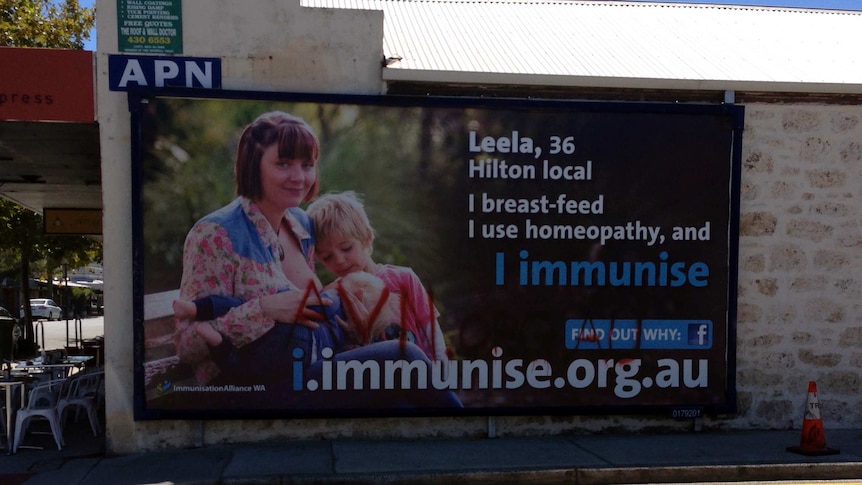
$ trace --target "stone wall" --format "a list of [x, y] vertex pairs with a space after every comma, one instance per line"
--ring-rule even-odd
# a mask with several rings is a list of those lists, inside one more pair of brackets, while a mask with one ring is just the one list
[[736, 427], [777, 428], [800, 427], [810, 379], [817, 382], [824, 426], [851, 428], [862, 426], [862, 400], [860, 396], [862, 353], [862, 277], [862, 228], [862, 109], [858, 106], [812, 105], [756, 105], [746, 106], [742, 161], [737, 358], [737, 387], [739, 395], [739, 416], [733, 421]]

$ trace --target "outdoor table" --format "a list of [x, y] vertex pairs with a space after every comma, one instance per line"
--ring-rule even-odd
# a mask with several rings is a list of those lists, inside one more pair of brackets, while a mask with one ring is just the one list
[[14, 369], [19, 370], [25, 370], [29, 375], [37, 374], [52, 373], [56, 370], [63, 370], [66, 375], [68, 376], [70, 369], [80, 367], [81, 364], [73, 363], [42, 364], [33, 362], [34, 363], [26, 363], [20, 364]]
[[85, 364], [94, 358], [90, 355], [69, 355], [56, 362], [50, 363], [43, 363], [42, 357], [40, 356], [24, 361], [18, 361], [16, 364], [16, 368], [29, 368], [58, 366], [75, 367], [79, 367]]
[[41, 356], [36, 358], [17, 362], [12, 369], [13, 373], [25, 372], [29, 375], [35, 377], [40, 375], [50, 374], [52, 381], [55, 371], [63, 371], [64, 377], [68, 377], [73, 368], [80, 368], [89, 361], [93, 359], [93, 356], [85, 355], [74, 355], [65, 357], [57, 362], [49, 364], [42, 363]]

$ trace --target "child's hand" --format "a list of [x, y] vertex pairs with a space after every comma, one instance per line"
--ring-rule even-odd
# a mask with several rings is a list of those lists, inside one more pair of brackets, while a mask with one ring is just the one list
[[359, 334], [361, 344], [367, 344], [370, 340], [369, 330], [370, 332], [369, 311], [359, 297], [339, 286], [338, 291], [350, 325], [337, 317], [339, 324], [351, 327], [355, 332]]
[[362, 342], [362, 338], [357, 329], [358, 328], [352, 326], [338, 315], [335, 316], [336, 323], [343, 329], [345, 336], [345, 344], [344, 349], [347, 350], [352, 348], [356, 348], [367, 343], [368, 342]]
[[223, 338], [221, 334], [212, 327], [212, 325], [207, 322], [195, 322], [195, 332], [211, 347], [218, 347], [222, 342]]

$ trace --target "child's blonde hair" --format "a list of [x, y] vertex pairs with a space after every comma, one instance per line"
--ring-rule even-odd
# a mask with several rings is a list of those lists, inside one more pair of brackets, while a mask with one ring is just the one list
[[317, 241], [324, 241], [333, 235], [354, 238], [363, 243], [366, 247], [370, 247], [374, 238], [374, 232], [366, 213], [360, 196], [353, 191], [346, 191], [338, 193], [328, 193], [318, 198], [309, 205], [306, 212], [312, 220]]

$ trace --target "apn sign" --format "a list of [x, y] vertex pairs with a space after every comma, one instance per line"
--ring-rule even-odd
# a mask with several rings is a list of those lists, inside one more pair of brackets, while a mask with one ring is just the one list
[[131, 88], [142, 87], [150, 88], [179, 87], [217, 89], [221, 89], [221, 60], [217, 58], [143, 56], [142, 56], [109, 55], [109, 89], [113, 91], [126, 91]]

